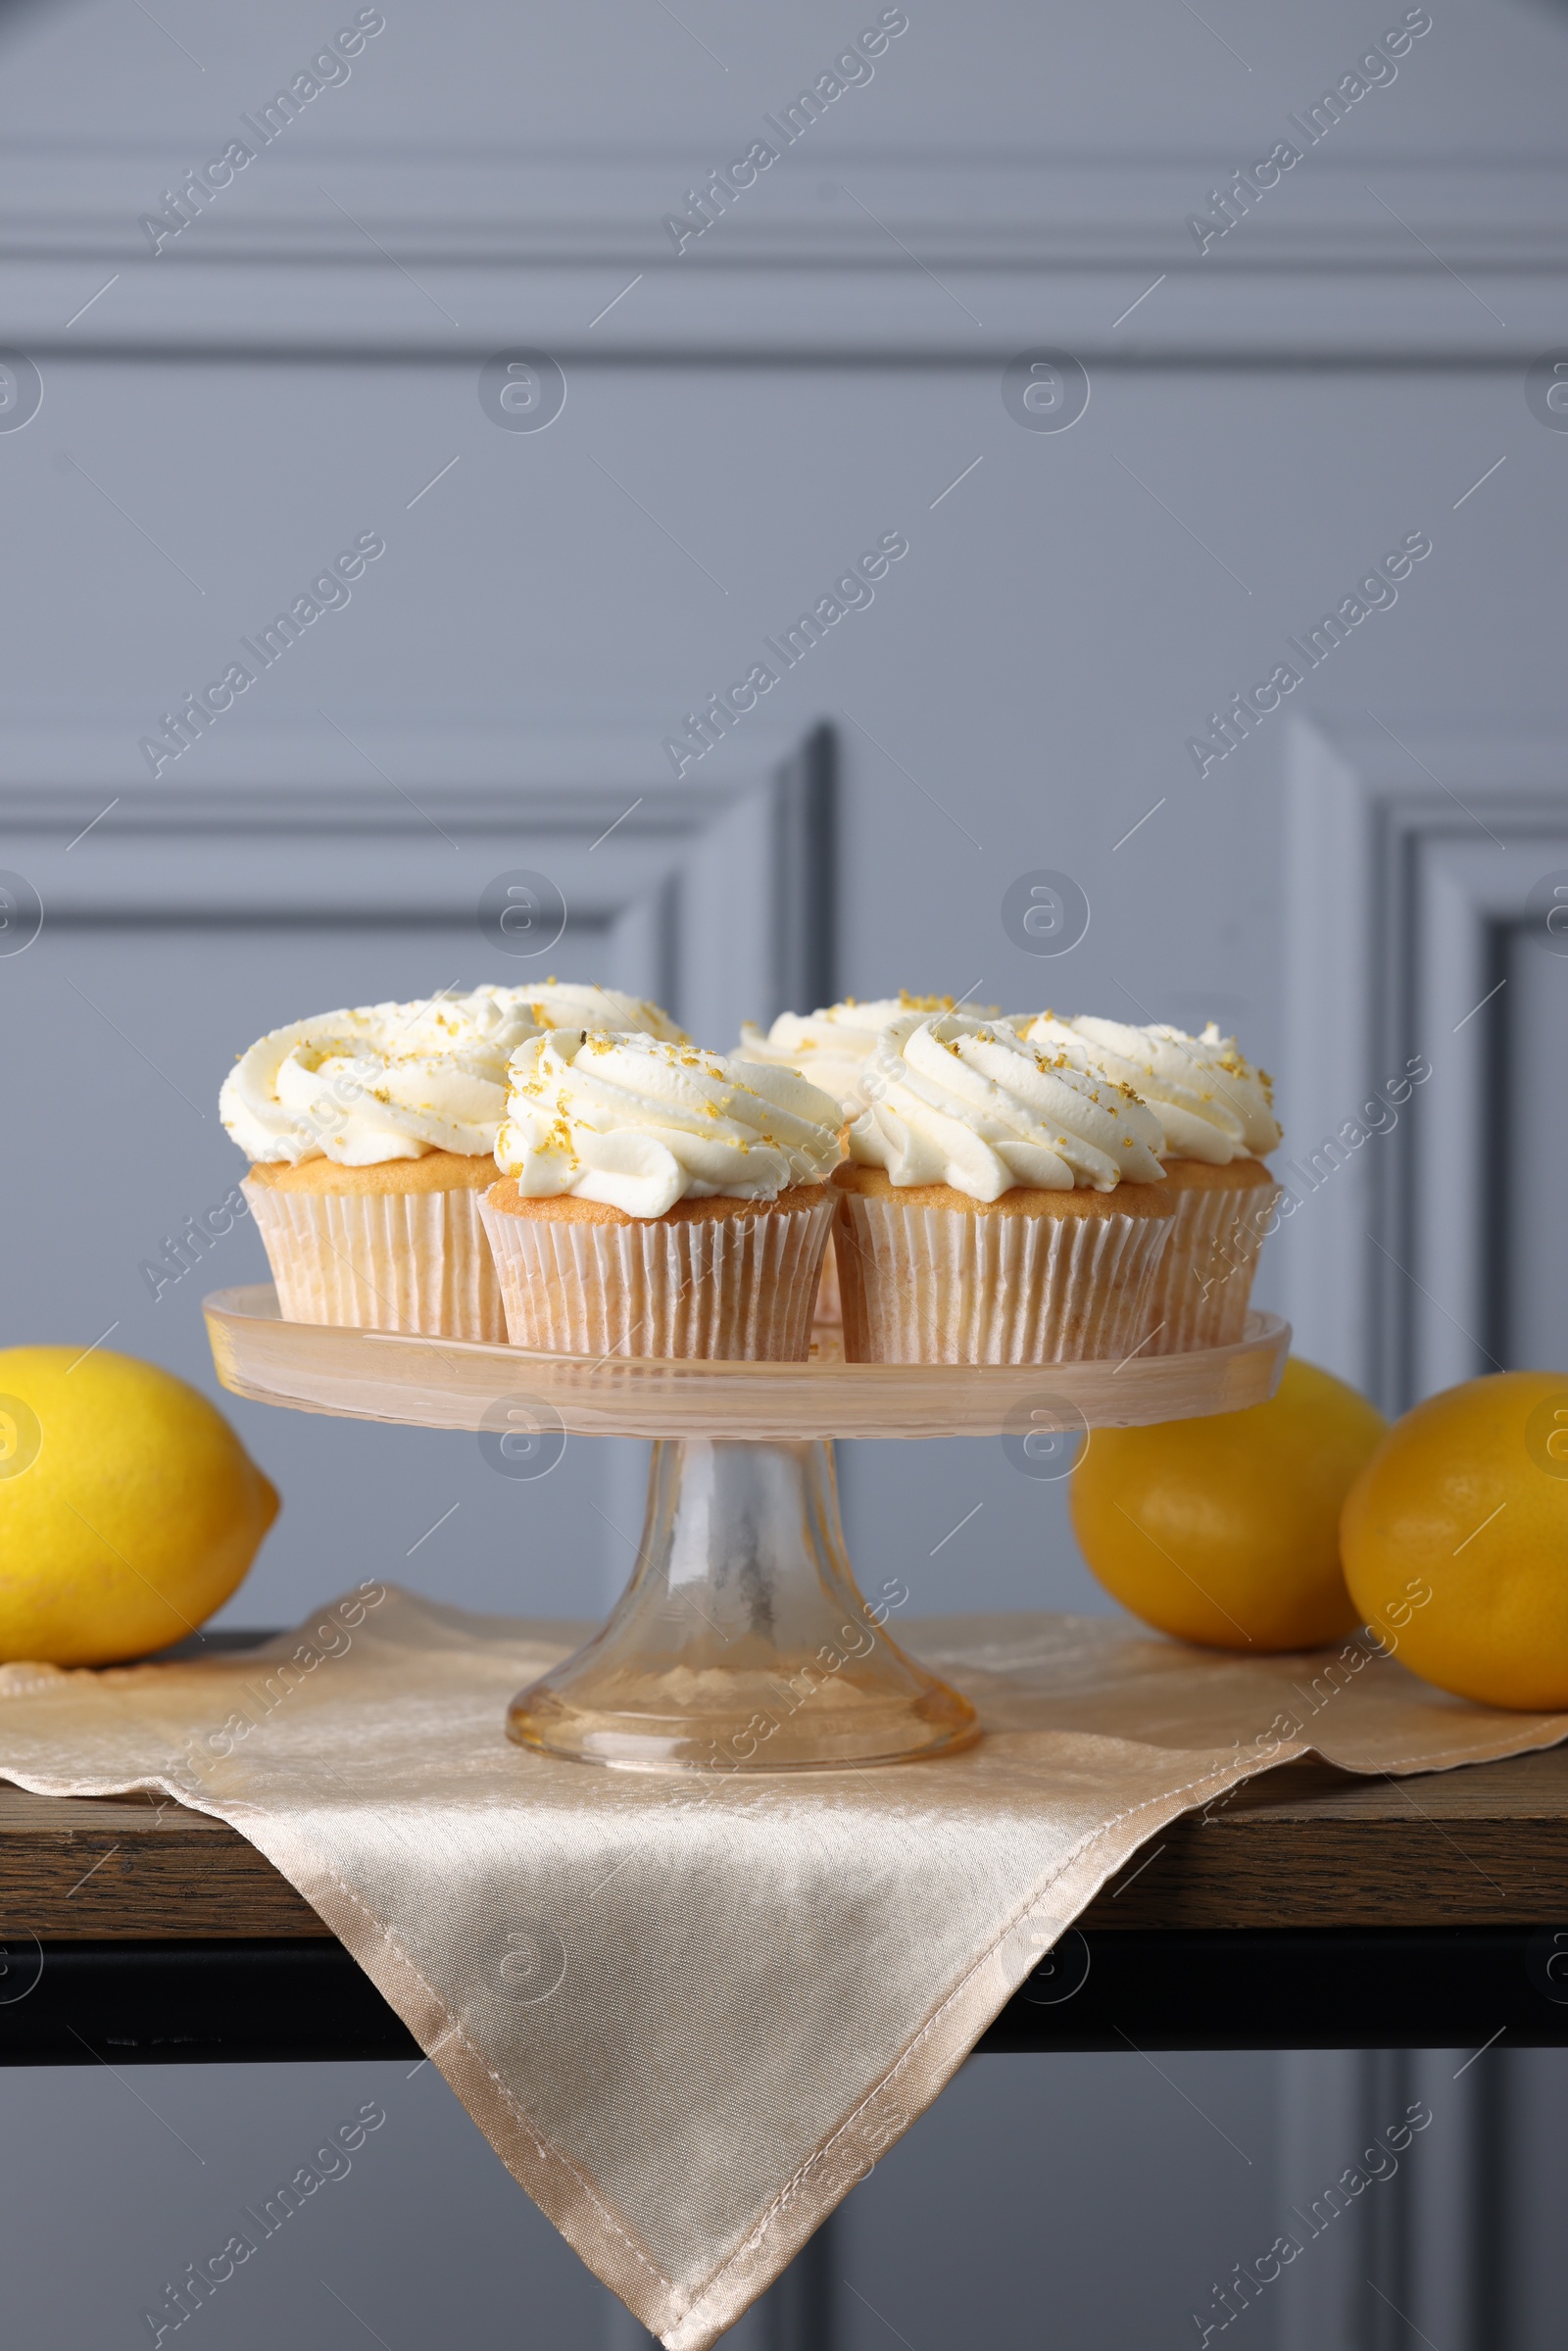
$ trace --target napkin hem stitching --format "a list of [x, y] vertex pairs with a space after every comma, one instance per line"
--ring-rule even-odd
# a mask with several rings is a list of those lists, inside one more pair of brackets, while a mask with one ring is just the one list
[[1522, 1755], [1548, 1751], [1568, 1739], [1568, 1729], [1535, 1746], [1511, 1749], [1503, 1754], [1479, 1753], [1473, 1749], [1443, 1749], [1434, 1757], [1414, 1757], [1402, 1755], [1381, 1763], [1358, 1766], [1341, 1763], [1338, 1757], [1317, 1746], [1303, 1748], [1298, 1753], [1315, 1753], [1325, 1762], [1362, 1777], [1389, 1777], [1401, 1770], [1412, 1776], [1446, 1768], [1458, 1768], [1494, 1761], [1513, 1760]]
[[607, 2227], [617, 2236], [640, 2267], [669, 2294], [678, 2298], [679, 2289], [655, 2265], [616, 2221], [586, 2175], [540, 2131], [519, 2101], [495, 2072], [386, 1924], [348, 1886], [330, 1863], [322, 1860], [320, 1866], [342, 1895], [373, 1927], [384, 1946], [416, 1982], [445, 2021], [452, 2036], [478, 2066], [509, 2109], [530, 2135], [542, 2160], [560, 2166], [586, 2196]]
[[[905, 2047], [893, 2065], [787, 2180], [761, 2214], [749, 2236], [705, 2280], [681, 2316], [691, 2316], [736, 2262], [761, 2247], [783, 2210], [881, 2094], [902, 2074], [950, 2010], [965, 1994], [981, 1970], [995, 1959], [1002, 1946], [1070, 1870], [1102, 1839], [1139, 1813], [1202, 1787], [1219, 1776], [1213, 1769], [1176, 1788], [1146, 1798], [1089, 1832], [1006, 1922], [988, 1946], [978, 1953], [960, 1978]], [[1242, 1773], [1233, 1785], [1259, 1774]], [[1273, 1758], [1261, 1768], [1272, 1768]]]

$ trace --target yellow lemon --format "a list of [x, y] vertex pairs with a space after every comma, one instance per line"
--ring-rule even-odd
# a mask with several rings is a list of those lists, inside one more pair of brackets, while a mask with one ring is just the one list
[[1346, 1577], [1363, 1612], [1393, 1625], [1385, 1639], [1410, 1670], [1447, 1691], [1492, 1705], [1551, 1711], [1568, 1709], [1568, 1374], [1515, 1372], [1480, 1378], [1428, 1398], [1396, 1423], [1356, 1481], [1345, 1504], [1342, 1533]]
[[1074, 1530], [1090, 1567], [1114, 1597], [1149, 1624], [1190, 1641], [1257, 1653], [1314, 1647], [1345, 1634], [1356, 1618], [1340, 1567], [1337, 1525], [1345, 1494], [1387, 1430], [1383, 1416], [1355, 1391], [1313, 1364], [1291, 1358], [1274, 1398], [1237, 1413], [1093, 1434], [1071, 1481], [1070, 1501]]
[[30, 1659], [76, 1666], [124, 1659], [168, 1645], [195, 1629], [238, 1587], [278, 1509], [278, 1496], [220, 1414], [194, 1388], [155, 1366], [108, 1351], [24, 1346], [0, 1351], [0, 1660]]

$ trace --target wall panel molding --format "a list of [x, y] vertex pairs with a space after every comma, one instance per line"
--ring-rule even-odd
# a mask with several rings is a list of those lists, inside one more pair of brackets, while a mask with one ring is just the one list
[[[1286, 819], [1286, 1173], [1301, 1203], [1280, 1230], [1289, 1309], [1300, 1350], [1365, 1389], [1387, 1411], [1496, 1366], [1489, 1346], [1495, 1262], [1491, 1234], [1498, 1218], [1509, 1133], [1496, 1116], [1495, 1072], [1506, 1063], [1512, 1010], [1501, 943], [1523, 926], [1530, 889], [1544, 872], [1568, 865], [1568, 715], [1557, 725], [1399, 723], [1396, 736], [1370, 722], [1296, 722], [1288, 753]], [[1416, 1055], [1432, 1072], [1394, 1112], [1367, 1109]]]
[[794, 743], [758, 744], [753, 761], [701, 784], [651, 774], [646, 745], [466, 743], [461, 730], [356, 730], [367, 757], [351, 778], [352, 751], [322, 731], [257, 733], [211, 752], [216, 780], [125, 787], [121, 735], [44, 730], [7, 738], [7, 766], [33, 780], [0, 783], [0, 862], [25, 876], [44, 902], [46, 929], [171, 928], [451, 928], [456, 980], [481, 967], [489, 978], [521, 985], [553, 968], [551, 957], [504, 957], [478, 929], [478, 896], [493, 874], [517, 866], [539, 869], [558, 885], [568, 909], [562, 955], [589, 943], [603, 978], [665, 1004], [703, 1042], [732, 1048], [739, 1008], [756, 1017], [832, 999], [834, 736], [819, 725]]
[[[12, 339], [37, 354], [220, 351], [472, 359], [509, 342], [535, 341], [581, 364], [755, 353], [779, 362], [805, 345], [821, 365], [917, 353], [990, 364], [1034, 341], [1061, 341], [1105, 365], [1148, 356], [1253, 364], [1294, 354], [1343, 365], [1443, 356], [1448, 364], [1518, 365], [1558, 337], [1568, 260], [1568, 171], [1556, 157], [1314, 151], [1205, 254], [1187, 225], [1216, 180], [1216, 158], [1203, 152], [984, 155], [800, 145], [679, 254], [662, 220], [682, 208], [695, 167], [681, 149], [566, 148], [551, 156], [316, 146], [259, 155], [244, 176], [155, 256], [138, 218], [157, 203], [171, 167], [162, 146], [121, 142], [15, 144], [0, 165], [0, 291]], [[121, 278], [79, 326], [65, 330], [98, 270]]]

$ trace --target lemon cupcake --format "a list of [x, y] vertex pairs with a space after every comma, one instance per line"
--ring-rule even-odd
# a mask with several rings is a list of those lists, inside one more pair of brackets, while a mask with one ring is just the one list
[[1123, 1355], [1138, 1345], [1147, 1302], [1174, 1219], [1158, 1157], [1159, 1126], [1130, 1089], [1087, 1076], [1061, 1054], [1029, 1046], [1010, 1025], [949, 1012], [930, 1017], [905, 1013], [885, 1030], [862, 1075], [870, 1106], [850, 1126], [850, 1160], [835, 1180], [842, 1200], [836, 1236], [848, 1359], [880, 1362], [1026, 1363]]
[[1283, 1140], [1273, 1109], [1271, 1080], [1211, 1023], [1197, 1037], [1164, 1023], [1139, 1027], [1088, 1016], [1065, 1021], [1047, 1011], [1024, 1029], [1028, 1041], [1064, 1054], [1087, 1073], [1133, 1087], [1161, 1124], [1159, 1151], [1170, 1184], [1176, 1220], [1171, 1242], [1148, 1302], [1147, 1352], [1169, 1353], [1233, 1343], [1243, 1337], [1257, 1257], [1281, 1189], [1262, 1158]]
[[677, 1041], [682, 1034], [658, 1007], [610, 990], [551, 984], [529, 990], [494, 987], [330, 1012], [272, 1031], [243, 1054], [220, 1090], [221, 1122], [253, 1164], [242, 1187], [268, 1251], [285, 1319], [496, 1342], [505, 1340], [505, 1316], [477, 1207], [481, 1194], [495, 1181], [494, 1144], [505, 1111], [507, 1063], [517, 1045], [563, 1021], [612, 1018]]
[[572, 1354], [799, 1360], [809, 1351], [811, 1305], [837, 1199], [826, 1180], [843, 1155], [838, 1103], [787, 1069], [748, 1065], [641, 1035], [561, 1030], [527, 1041], [512, 1057], [507, 1114], [495, 1151], [502, 1176], [479, 1204], [500, 1281], [510, 1339], [519, 1347]]
[[[742, 1023], [739, 1059], [790, 1068], [839, 1101], [849, 1118], [857, 1117], [868, 1104], [861, 1084], [862, 1072], [884, 1030], [894, 1021], [913, 1013], [923, 1017], [956, 1009], [952, 996], [918, 996], [902, 989], [896, 998], [858, 1002], [852, 997], [807, 1015], [781, 1012], [765, 1033], [751, 1022]], [[998, 1006], [967, 1006], [979, 1017], [998, 1017]]]
[[[743, 1023], [738, 1055], [742, 1060], [789, 1068], [839, 1101], [846, 1117], [854, 1120], [867, 1106], [860, 1076], [882, 1031], [896, 1019], [912, 1012], [924, 1015], [954, 1009], [953, 997], [917, 996], [902, 989], [896, 998], [860, 1002], [850, 998], [807, 1015], [781, 1012], [765, 1033], [752, 1023]], [[824, 1257], [814, 1320], [836, 1327], [843, 1318], [834, 1246], [831, 1237]], [[995, 1015], [996, 1007], [978, 1006], [979, 1015]]]

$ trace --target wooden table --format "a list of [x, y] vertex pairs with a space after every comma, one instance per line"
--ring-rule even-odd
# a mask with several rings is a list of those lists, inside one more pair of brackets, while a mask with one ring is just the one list
[[[1506, 1761], [1403, 1780], [1355, 1778], [1315, 1763], [1289, 1764], [1247, 1785], [1207, 1817], [1179, 1821], [1107, 1888], [994, 2025], [981, 2048], [1463, 2045], [1501, 2031], [1537, 2046], [1568, 2043], [1568, 1747]], [[17, 2062], [404, 2054], [415, 2048], [405, 2030], [295, 1889], [233, 1829], [166, 1800], [42, 1798], [0, 1785], [0, 2057]]]

